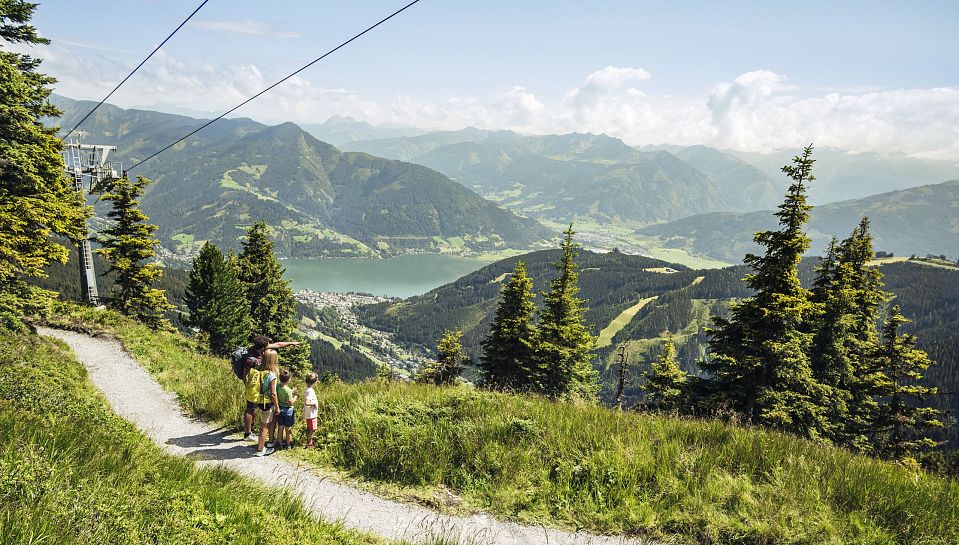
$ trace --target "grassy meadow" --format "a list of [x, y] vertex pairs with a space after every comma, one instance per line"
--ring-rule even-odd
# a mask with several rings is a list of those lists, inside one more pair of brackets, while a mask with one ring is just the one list
[[107, 404], [86, 378], [85, 371], [62, 343], [32, 335], [0, 335], [0, 503], [0, 544], [116, 543], [250, 544], [272, 542], [338, 544], [372, 544], [380, 541], [316, 519], [292, 496], [257, 484], [225, 469], [197, 469], [191, 461], [167, 455], [131, 425], [112, 413]]
[[[540, 398], [483, 392], [467, 387], [438, 388], [400, 383], [369, 382], [360, 384], [317, 385], [320, 408], [317, 450], [292, 450], [291, 455], [394, 489], [416, 491], [451, 491], [462, 500], [461, 509], [482, 509], [506, 518], [606, 533], [623, 533], [697, 544], [877, 544], [942, 545], [959, 543], [959, 483], [783, 434], [708, 421], [689, 420], [548, 401]], [[240, 385], [224, 360], [196, 354], [193, 343], [175, 334], [154, 333], [115, 314], [71, 307], [52, 324], [90, 332], [106, 330], [116, 335], [133, 355], [167, 388], [177, 393], [189, 412], [236, 427], [241, 409]], [[298, 439], [303, 437], [302, 419], [295, 428]]]

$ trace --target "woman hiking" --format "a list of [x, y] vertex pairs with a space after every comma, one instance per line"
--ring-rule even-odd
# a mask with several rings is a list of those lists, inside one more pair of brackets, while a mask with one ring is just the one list
[[275, 422], [280, 412], [280, 408], [277, 395], [277, 384], [279, 371], [278, 360], [278, 354], [275, 350], [269, 349], [263, 352], [261, 368], [259, 372], [260, 376], [260, 391], [262, 398], [259, 408], [261, 412], [261, 424], [259, 433], [257, 449], [255, 456], [260, 457], [273, 453], [274, 448], [266, 446], [267, 435], [275, 432]]

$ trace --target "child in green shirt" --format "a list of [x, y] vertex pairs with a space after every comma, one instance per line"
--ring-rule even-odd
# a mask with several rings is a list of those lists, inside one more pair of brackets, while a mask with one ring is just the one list
[[280, 385], [276, 390], [278, 403], [280, 408], [280, 412], [278, 418], [278, 423], [279, 449], [292, 448], [292, 428], [294, 421], [294, 408], [293, 406], [297, 399], [295, 392], [289, 385], [291, 374], [289, 370], [283, 368], [279, 375]]

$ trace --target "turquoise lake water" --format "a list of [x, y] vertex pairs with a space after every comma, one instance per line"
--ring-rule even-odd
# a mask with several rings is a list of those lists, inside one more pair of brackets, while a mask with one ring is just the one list
[[474, 258], [437, 254], [412, 254], [385, 259], [337, 258], [305, 259], [286, 259], [281, 262], [286, 269], [286, 278], [290, 279], [294, 290], [310, 289], [316, 291], [361, 292], [378, 295], [403, 298], [424, 293], [485, 266], [489, 261]]

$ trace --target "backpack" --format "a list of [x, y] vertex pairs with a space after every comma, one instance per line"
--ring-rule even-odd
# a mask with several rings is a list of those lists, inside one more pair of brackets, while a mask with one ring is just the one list
[[276, 375], [270, 371], [262, 371], [261, 378], [260, 388], [260, 392], [261, 396], [267, 400], [271, 400], [270, 390], [269, 386], [271, 382], [278, 379]]
[[233, 372], [240, 380], [244, 380], [245, 376], [245, 362], [248, 356], [248, 350], [244, 347], [238, 347], [230, 354], [230, 359]]

